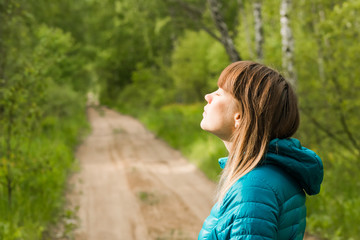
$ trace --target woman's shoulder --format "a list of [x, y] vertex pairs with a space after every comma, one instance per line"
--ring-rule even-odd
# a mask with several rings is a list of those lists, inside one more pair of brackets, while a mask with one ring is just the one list
[[227, 195], [224, 200], [227, 199], [235, 200], [238, 202], [254, 201], [259, 203], [264, 202], [268, 202], [268, 199], [276, 199], [276, 202], [281, 205], [285, 201], [293, 196], [298, 194], [303, 195], [304, 193], [300, 186], [296, 182], [291, 176], [280, 168], [276, 166], [270, 165], [263, 165], [254, 169], [245, 175], [236, 182], [229, 190]]

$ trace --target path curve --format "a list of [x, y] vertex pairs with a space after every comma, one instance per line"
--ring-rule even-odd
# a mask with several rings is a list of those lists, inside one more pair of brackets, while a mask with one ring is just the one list
[[81, 171], [73, 176], [74, 190], [70, 197], [72, 204], [80, 207], [78, 213], [80, 224], [75, 234], [77, 240], [125, 240], [196, 239], [203, 222], [209, 213], [213, 204], [212, 199], [215, 189], [215, 184], [206, 178], [204, 174], [191, 164], [177, 151], [171, 148], [164, 142], [158, 139], [138, 121], [131, 117], [122, 115], [114, 111], [104, 108], [99, 111], [89, 108], [88, 115], [92, 128], [92, 132], [78, 149], [76, 156], [80, 163]]

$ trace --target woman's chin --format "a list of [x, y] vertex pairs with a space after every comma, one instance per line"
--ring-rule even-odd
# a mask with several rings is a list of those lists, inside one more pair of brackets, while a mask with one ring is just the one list
[[210, 133], [212, 133], [211, 127], [210, 129], [209, 126], [207, 126], [205, 122], [203, 121], [205, 120], [201, 121], [200, 125], [201, 129]]
[[203, 125], [203, 121], [201, 121], [200, 124], [200, 128], [204, 130]]
[[200, 125], [201, 129], [206, 131], [207, 129], [206, 130], [206, 125], [204, 121], [204, 119], [202, 119], [202, 122], [201, 120]]

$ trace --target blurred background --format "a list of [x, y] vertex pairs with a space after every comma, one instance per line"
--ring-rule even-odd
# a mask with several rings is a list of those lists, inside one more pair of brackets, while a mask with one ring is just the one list
[[[204, 103], [203, 95], [216, 89], [216, 81], [223, 68], [235, 60], [256, 60], [281, 71], [296, 86], [301, 110], [301, 126], [295, 137], [299, 138], [303, 145], [316, 151], [324, 161], [325, 177], [320, 195], [308, 198], [307, 230], [325, 239], [359, 239], [360, 233], [360, 79], [360, 0], [158, 0], [0, 0], [0, 239], [52, 239], [51, 228], [75, 213], [64, 208], [67, 176], [77, 168], [74, 159], [74, 151], [81, 138], [89, 132], [86, 116], [86, 100], [90, 98], [90, 105], [98, 103], [139, 118], [145, 125], [200, 167], [208, 177], [216, 181], [219, 173], [216, 159], [226, 154], [223, 144], [214, 137], [199, 129]], [[73, 225], [65, 224], [64, 232], [71, 232]]]

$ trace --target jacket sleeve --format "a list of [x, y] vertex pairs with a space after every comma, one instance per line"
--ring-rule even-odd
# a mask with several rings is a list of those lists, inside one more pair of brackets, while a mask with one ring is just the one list
[[264, 182], [257, 179], [253, 181], [248, 180], [246, 185], [242, 186], [240, 191], [232, 200], [236, 206], [234, 207], [232, 224], [229, 225], [230, 230], [228, 233], [227, 239], [236, 240], [249, 240], [266, 239], [270, 240], [277, 239], [279, 207], [277, 196], [274, 190]]

